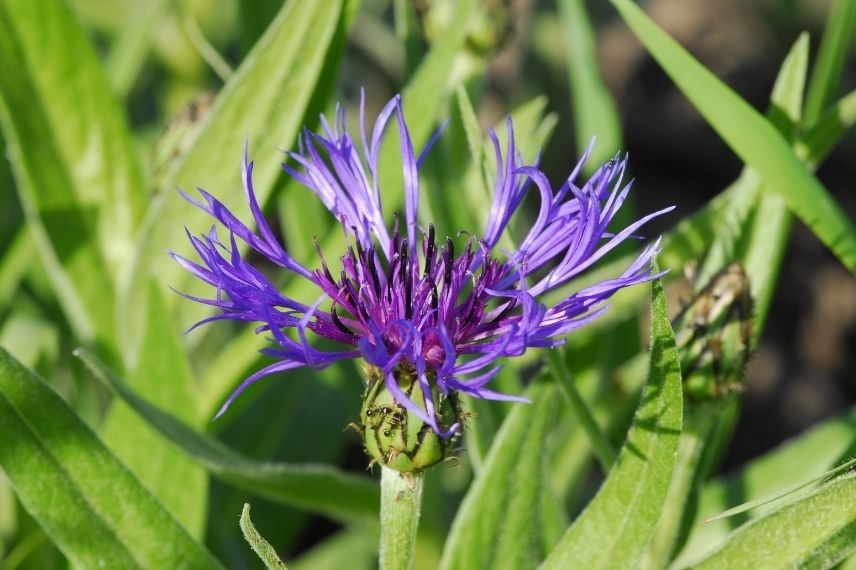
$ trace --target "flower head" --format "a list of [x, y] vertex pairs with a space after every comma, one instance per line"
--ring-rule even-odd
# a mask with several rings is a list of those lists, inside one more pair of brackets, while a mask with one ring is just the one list
[[[332, 274], [319, 247], [316, 268], [306, 268], [285, 251], [264, 217], [252, 187], [252, 164], [244, 154], [243, 181], [256, 230], [241, 221], [213, 196], [200, 188], [201, 202], [181, 192], [185, 198], [214, 217], [230, 233], [224, 242], [213, 227], [208, 235], [188, 236], [202, 263], [171, 254], [185, 268], [217, 290], [213, 299], [193, 298], [220, 311], [203, 322], [228, 319], [260, 323], [256, 332], [270, 332], [276, 344], [262, 351], [278, 360], [245, 380], [225, 402], [218, 416], [250, 385], [266, 375], [301, 367], [323, 368], [339, 360], [361, 358], [369, 371], [367, 397], [382, 387], [384, 403], [364, 403], [363, 416], [365, 426], [404, 440], [415, 435], [400, 424], [408, 417], [443, 440], [458, 431], [460, 420], [456, 393], [487, 399], [526, 401], [517, 395], [498, 393], [487, 386], [501, 369], [500, 358], [521, 355], [530, 347], [552, 347], [565, 343], [563, 336], [600, 316], [607, 308], [605, 301], [619, 289], [652, 279], [650, 261], [660, 242], [648, 246], [623, 274], [571, 294], [550, 308], [538, 302], [538, 297], [580, 275], [651, 219], [672, 208], [649, 214], [615, 234], [606, 232], [632, 186], [621, 184], [628, 159], [617, 157], [600, 167], [586, 182], [577, 182], [588, 152], [556, 191], [536, 166], [524, 164], [516, 148], [510, 119], [504, 152], [494, 131], [490, 133], [498, 164], [495, 191], [484, 233], [456, 239], [437, 235], [433, 225], [421, 226], [418, 217], [420, 165], [434, 140], [418, 155], [414, 152], [398, 95], [384, 107], [369, 134], [361, 105], [359, 145], [345, 129], [344, 111], [338, 110], [333, 126], [322, 119], [323, 133], [304, 131], [285, 171], [316, 194], [345, 230], [352, 244], [341, 258], [341, 273]], [[388, 125], [398, 122], [405, 203], [403, 217], [395, 217], [389, 229], [386, 224], [378, 184], [378, 154]], [[280, 267], [314, 283], [322, 296], [312, 304], [284, 296], [261, 272], [242, 257], [239, 240]], [[538, 216], [514, 252], [497, 253], [497, 243], [528, 192], [537, 192], [541, 200]], [[309, 342], [312, 335], [334, 341], [344, 348], [336, 351], [320, 351]], [[390, 442], [378, 436], [379, 452], [388, 462]]]

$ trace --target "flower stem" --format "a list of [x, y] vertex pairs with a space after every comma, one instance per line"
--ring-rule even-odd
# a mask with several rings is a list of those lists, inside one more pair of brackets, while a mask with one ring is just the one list
[[423, 485], [423, 475], [415, 473], [402, 474], [382, 465], [381, 482], [381, 499], [380, 570], [407, 570], [412, 567], [415, 542], [421, 508]]
[[278, 556], [274, 548], [257, 531], [250, 518], [250, 505], [245, 503], [243, 509], [240, 519], [239, 524], [245, 538], [253, 550], [263, 562], [268, 570], [286, 570], [286, 566]]
[[605, 472], [609, 471], [615, 461], [616, 455], [614, 449], [597, 423], [590, 410], [578, 390], [565, 363], [560, 349], [547, 350], [547, 356], [552, 373], [570, 406], [588, 437], [594, 453]]

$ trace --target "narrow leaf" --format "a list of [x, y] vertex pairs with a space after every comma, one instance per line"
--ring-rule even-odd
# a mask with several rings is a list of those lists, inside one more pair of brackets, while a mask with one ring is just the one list
[[851, 128], [856, 122], [856, 91], [852, 91], [837, 103], [826, 111], [810, 130], [801, 137], [798, 146], [798, 155], [804, 157], [808, 165], [815, 168], [822, 162], [840, 140], [847, 130]]
[[50, 386], [16, 362], [0, 348], [0, 442], [0, 463], [22, 503], [74, 566], [84, 568], [219, 568], [220, 564], [177, 523], [108, 450]]
[[639, 8], [629, 0], [611, 0], [626, 22], [645, 46], [685, 95], [739, 157], [749, 166], [756, 170], [764, 180], [766, 188], [782, 196], [790, 208], [842, 262], [850, 270], [856, 274], [856, 229], [846, 215], [817, 180], [795, 156], [788, 143], [767, 120], [693, 58], [689, 53], [662, 30]]
[[544, 479], [547, 446], [546, 439], [555, 413], [557, 397], [555, 385], [542, 378], [533, 384], [526, 395], [534, 402], [530, 405], [519, 405], [508, 415], [493, 444], [479, 476], [469, 489], [453, 522], [446, 544], [440, 566], [443, 570], [479, 568], [534, 568], [544, 557], [541, 492]]
[[79, 349], [76, 353], [96, 378], [112, 391], [187, 455], [203, 466], [215, 477], [277, 502], [325, 514], [340, 520], [377, 516], [379, 501], [379, 492], [376, 484], [368, 478], [345, 473], [324, 465], [267, 463], [257, 462], [245, 458], [216, 440], [195, 431], [171, 415], [157, 408], [138, 396], [113, 374], [89, 352]]
[[26, 225], [22, 225], [16, 233], [0, 259], [0, 310], [7, 310], [18, 288], [34, 261], [34, 256], [37, 252], [29, 231]]
[[856, 409], [843, 416], [826, 422], [756, 459], [726, 479], [714, 479], [703, 488], [700, 499], [696, 527], [683, 551], [676, 561], [676, 565], [682, 566], [706, 556], [724, 542], [729, 532], [741, 523], [764, 514], [764, 508], [746, 512], [734, 518], [699, 524], [705, 520], [736, 504], [758, 498], [776, 494], [803, 481], [813, 478], [840, 463], [842, 458], [853, 454], [856, 449], [856, 438], [852, 429], [856, 422]]
[[341, 19], [342, 0], [321, 3], [297, 0], [286, 3], [268, 29], [217, 97], [194, 145], [165, 177], [162, 190], [150, 208], [138, 246], [137, 263], [129, 300], [123, 303], [133, 313], [130, 322], [138, 322], [142, 317], [133, 314], [139, 301], [147, 292], [145, 275], [156, 274], [158, 281], [168, 283], [181, 290], [190, 290], [190, 275], [164, 254], [169, 248], [191, 256], [191, 249], [185, 234], [185, 227], [201, 232], [212, 224], [207, 215], [186, 203], [175, 191], [178, 186], [190, 191], [197, 186], [206, 187], [228, 205], [244, 203], [240, 175], [241, 153], [246, 140], [255, 160], [254, 185], [260, 202], [264, 203], [280, 170], [281, 149], [290, 148], [302, 124], [307, 107], [318, 83], [328, 50]]
[[[38, 164], [39, 168], [59, 168], [65, 171], [71, 184], [69, 191], [92, 225], [97, 228], [98, 243], [114, 274], [124, 263], [147, 200], [141, 170], [124, 113], [109, 84], [103, 67], [85, 32], [66, 2], [59, 0], [7, 0], [0, 6], [4, 31], [8, 41], [16, 46], [20, 61], [4, 61], [3, 84], [18, 83], [2, 90], [27, 87], [29, 99], [7, 102], [12, 113], [39, 113], [49, 129], [47, 138], [30, 139], [37, 134], [28, 130], [21, 132], [22, 152], [33, 153], [28, 145], [49, 143], [57, 149], [59, 162]], [[43, 188], [35, 187], [40, 200], [55, 208], [59, 205], [42, 196]], [[48, 213], [57, 214], [56, 210], [48, 207]]]
[[[107, 347], [113, 344], [111, 313], [112, 309], [113, 287], [94, 227], [97, 220], [85, 212], [84, 196], [78, 195], [71, 163], [61, 147], [60, 133], [51, 120], [50, 110], [34, 74], [34, 65], [27, 58], [27, 48], [17, 27], [30, 23], [40, 30], [37, 14], [21, 14], [9, 12], [23, 3], [0, 3], [0, 65], [5, 70], [0, 75], [0, 120], [21, 201], [28, 223], [30, 235], [40, 254], [58, 299], [75, 334], [85, 342], [102, 341]], [[67, 8], [60, 7], [57, 14], [44, 14], [48, 25], [64, 29], [62, 15]], [[24, 13], [41, 2], [35, 2], [23, 8]], [[55, 3], [47, 1], [47, 8], [56, 8]], [[71, 99], [52, 96], [67, 102]], [[69, 113], [76, 117], [83, 116], [78, 113]], [[103, 164], [94, 168], [103, 169]]]
[[595, 497], [569, 529], [541, 567], [545, 570], [573, 568], [624, 568], [637, 566], [660, 515], [672, 475], [682, 423], [682, 383], [675, 338], [669, 320], [661, 282], [653, 282], [652, 321], [652, 343], [648, 379], [637, 413], [616, 463]]
[[483, 137], [474, 106], [468, 94], [466, 88], [461, 84], [456, 85], [456, 101], [469, 148], [471, 159], [477, 164], [481, 164], [482, 159]]
[[[182, 524], [196, 536], [203, 536], [207, 511], [208, 483], [204, 470], [184, 456], [122, 401], [116, 399], [100, 429], [100, 434], [115, 453], [144, 484], [154, 493]], [[192, 373], [184, 350], [180, 343], [180, 331], [171, 320], [166, 310], [160, 289], [153, 285], [150, 290], [145, 336], [138, 365], [128, 373], [128, 382], [138, 392], [156, 405], [195, 427], [200, 428], [193, 390]], [[174, 483], [182, 480], [181, 487]]]
[[131, 90], [138, 75], [143, 65], [154, 35], [155, 28], [167, 6], [167, 2], [163, 0], [151, 0], [147, 2], [135, 3], [130, 7], [131, 11], [112, 47], [106, 62], [106, 71], [112, 87], [120, 97], [125, 98]]
[[833, 94], [839, 83], [856, 28], [856, 0], [835, 0], [831, 5], [814, 69], [809, 85], [805, 106], [805, 124], [812, 127], [820, 117], [831, 100]]
[[707, 523], [734, 516], [759, 507], [771, 504], [778, 501], [812, 485], [821, 481], [826, 480], [843, 473], [850, 469], [856, 465], [856, 459], [851, 459], [843, 464], [807, 481], [799, 483], [772, 496], [754, 500], [732, 508], [715, 516], [709, 518], [702, 522]]
[[566, 47], [566, 57], [571, 89], [575, 126], [576, 143], [578, 149], [585, 149], [593, 137], [598, 138], [590, 161], [585, 167], [590, 174], [622, 147], [622, 132], [616, 105], [603, 80], [597, 58], [595, 34], [586, 10], [584, 0], [559, 0], [558, 5]]
[[856, 477], [848, 475], [823, 487], [813, 494], [783, 507], [768, 515], [740, 527], [720, 550], [693, 567], [698, 569], [713, 568], [829, 568], [856, 549], [856, 503], [853, 499], [856, 494]]

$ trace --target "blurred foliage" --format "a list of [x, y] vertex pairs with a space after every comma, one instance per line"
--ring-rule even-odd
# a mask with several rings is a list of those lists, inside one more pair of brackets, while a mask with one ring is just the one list
[[[173, 191], [204, 186], [231, 207], [241, 206], [240, 153], [245, 140], [256, 163], [256, 191], [294, 257], [312, 264], [314, 236], [326, 252], [342, 249], [344, 237], [315, 198], [280, 171], [281, 150], [294, 147], [298, 131], [341, 102], [353, 123], [363, 89], [370, 118], [393, 93], [402, 93], [411, 136], [420, 148], [445, 119], [449, 123], [424, 166], [422, 212], [444, 234], [483, 228], [496, 173], [487, 127], [505, 141], [505, 116], [511, 114], [521, 154], [560, 181], [594, 134], [596, 162], [607, 160], [625, 140], [641, 179], [628, 215], [678, 203], [665, 231], [659, 265], [671, 269], [651, 296], [644, 286], [620, 293], [608, 315], [574, 335], [547, 372], [537, 350], [509, 364], [495, 381], [502, 391], [531, 394], [533, 406], [466, 401], [475, 417], [455, 460], [427, 473], [415, 568], [562, 567], [587, 561], [599, 567], [833, 567], [856, 551], [853, 477], [845, 476], [708, 525], [704, 519], [814, 479], [856, 453], [853, 409], [726, 474], [720, 472], [744, 403], [737, 393], [709, 408], [681, 400], [678, 352], [667, 314], [682, 285], [690, 298], [732, 261], [745, 267], [755, 307], [751, 345], [764, 342], [776, 288], [787, 280], [783, 266], [797, 218], [853, 277], [856, 267], [852, 198], [830, 192], [821, 164], [839, 148], [852, 153], [856, 103], [853, 45], [855, 0], [758, 2], [751, 22], [734, 27], [735, 8], [727, 1], [719, 12], [677, 0], [586, 2], [582, 0], [180, 0], [1, 0], [0, 13], [0, 259], [0, 570], [73, 567], [259, 567], [237, 524], [243, 504], [253, 503], [253, 522], [290, 568], [371, 568], [377, 564], [378, 476], [368, 471], [357, 436], [343, 429], [358, 416], [364, 380], [353, 362], [321, 371], [297, 371], [253, 385], [219, 421], [209, 419], [238, 382], [270, 360], [256, 352], [265, 342], [250, 329], [225, 322], [181, 335], [204, 311], [168, 290], [197, 291], [164, 249], [187, 250], [184, 228], [202, 232], [210, 221]], [[397, 146], [389, 140], [381, 149], [381, 185], [387, 213], [402, 208]], [[626, 268], [632, 251], [619, 248], [604, 264], [552, 294], [562, 296]], [[689, 156], [682, 139], [693, 131], [719, 159]], [[310, 300], [304, 283], [281, 274], [273, 278], [288, 296]], [[514, 220], [502, 247], [511, 247], [529, 220]], [[766, 68], [745, 82], [751, 62], [764, 59]], [[687, 264], [698, 267], [692, 284], [680, 277]], [[673, 127], [666, 114], [691, 127]], [[641, 339], [651, 338], [650, 359]]]

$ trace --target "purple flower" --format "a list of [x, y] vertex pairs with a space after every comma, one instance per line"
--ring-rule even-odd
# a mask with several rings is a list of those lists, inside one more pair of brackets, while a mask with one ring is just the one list
[[[550, 308], [538, 302], [539, 295], [561, 286], [590, 267], [653, 218], [672, 209], [665, 209], [644, 217], [614, 235], [606, 231], [632, 186], [621, 185], [628, 158], [610, 160], [584, 183], [577, 181], [588, 151], [561, 187], [554, 191], [538, 167], [524, 164], [515, 148], [512, 126], [508, 120], [508, 142], [504, 154], [495, 132], [490, 133], [497, 161], [496, 188], [486, 227], [481, 238], [440, 238], [430, 224], [425, 228], [418, 223], [419, 169], [433, 141], [417, 157], [404, 120], [399, 95], [386, 104], [369, 134], [361, 105], [359, 145], [345, 129], [344, 112], [339, 108], [332, 128], [322, 117], [323, 133], [303, 132], [296, 152], [286, 153], [293, 165], [282, 164], [287, 173], [314, 192], [341, 224], [352, 243], [341, 259], [341, 274], [332, 274], [318, 245], [318, 267], [310, 269], [297, 262], [283, 248], [263, 216], [252, 186], [252, 164], [244, 153], [243, 183], [257, 230], [238, 219], [212, 195], [200, 188], [201, 202], [181, 192], [186, 199], [215, 218], [230, 234], [223, 242], [213, 227], [208, 235], [188, 236], [202, 263], [170, 253], [186, 269], [216, 289], [214, 298], [189, 298], [217, 308], [219, 313], [194, 325], [224, 319], [261, 323], [255, 331], [272, 333], [275, 345], [262, 351], [278, 360], [244, 380], [221, 407], [218, 416], [250, 385], [266, 375], [301, 367], [322, 369], [339, 360], [361, 358], [384, 380], [388, 391], [398, 403], [446, 438], [457, 430], [459, 422], [446, 427], [438, 423], [436, 399], [458, 392], [485, 399], [527, 401], [519, 396], [499, 393], [487, 387], [500, 370], [499, 358], [522, 355], [529, 347], [547, 348], [565, 343], [564, 335], [599, 317], [608, 307], [605, 301], [619, 289], [653, 279], [650, 263], [660, 241], [648, 246], [622, 275], [573, 293]], [[386, 129], [392, 120], [398, 123], [405, 198], [404, 219], [394, 218], [391, 230], [386, 227], [378, 185], [378, 155]], [[283, 295], [267, 278], [242, 257], [239, 239], [280, 267], [314, 283], [321, 297], [311, 305]], [[528, 191], [540, 194], [540, 210], [533, 224], [514, 252], [497, 254], [497, 242]], [[403, 392], [396, 375], [405, 366], [421, 389], [417, 402]], [[313, 348], [311, 335], [335, 341], [344, 348], [330, 352]]]

